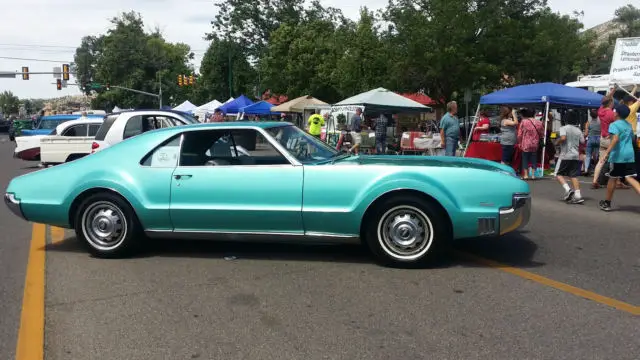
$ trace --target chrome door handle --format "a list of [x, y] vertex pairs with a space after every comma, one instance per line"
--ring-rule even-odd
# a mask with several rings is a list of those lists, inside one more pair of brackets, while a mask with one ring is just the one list
[[174, 175], [174, 177], [176, 180], [187, 179], [191, 178], [193, 176], [191, 175]]

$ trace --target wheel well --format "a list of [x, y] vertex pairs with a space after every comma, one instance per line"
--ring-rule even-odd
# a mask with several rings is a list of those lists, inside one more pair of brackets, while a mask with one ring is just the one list
[[70, 154], [65, 160], [65, 162], [68, 162], [79, 159], [89, 154], [73, 153], [75, 154]]
[[75, 226], [76, 211], [82, 202], [89, 197], [95, 194], [102, 193], [108, 193], [116, 196], [120, 198], [128, 204], [131, 208], [136, 217], [135, 210], [131, 204], [126, 198], [116, 191], [111, 189], [103, 188], [93, 188], [84, 191], [77, 196], [73, 201], [70, 207], [69, 212], [69, 223], [71, 228], [74, 228]]
[[367, 208], [363, 216], [363, 221], [361, 222], [360, 231], [361, 238], [363, 238], [365, 233], [368, 222], [372, 220], [370, 216], [374, 209], [382, 203], [390, 198], [403, 195], [407, 195], [417, 197], [433, 205], [438, 208], [447, 220], [447, 225], [451, 233], [453, 233], [453, 227], [451, 219], [445, 208], [433, 197], [423, 192], [416, 190], [402, 189], [388, 192], [377, 198]]

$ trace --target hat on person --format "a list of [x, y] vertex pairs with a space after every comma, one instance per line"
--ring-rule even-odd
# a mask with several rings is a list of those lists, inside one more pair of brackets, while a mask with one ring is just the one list
[[629, 116], [630, 112], [630, 110], [628, 106], [621, 104], [619, 104], [615, 106], [614, 110], [618, 115], [621, 119], [625, 119]]

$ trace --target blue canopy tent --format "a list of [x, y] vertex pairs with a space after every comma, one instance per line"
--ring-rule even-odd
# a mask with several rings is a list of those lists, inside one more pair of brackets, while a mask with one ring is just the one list
[[597, 93], [591, 92], [586, 90], [553, 83], [540, 83], [538, 84], [524, 85], [497, 91], [480, 97], [480, 105], [511, 105], [550, 104], [575, 107], [596, 108], [600, 106], [603, 96]]
[[279, 112], [272, 112], [271, 109], [275, 106], [268, 102], [264, 101], [260, 101], [251, 105], [241, 108], [239, 112], [251, 115], [279, 115]]
[[244, 95], [241, 96], [228, 103], [222, 105], [215, 110], [221, 111], [226, 114], [237, 114], [242, 111], [239, 110], [255, 103]]
[[[554, 83], [540, 83], [536, 84], [524, 85], [501, 90], [482, 96], [476, 112], [476, 118], [471, 128], [472, 135], [476, 125], [479, 111], [481, 105], [532, 105], [536, 104], [545, 105], [545, 110], [543, 119], [547, 119], [549, 111], [550, 104], [582, 108], [598, 108], [601, 104], [603, 95], [585, 90]], [[544, 161], [546, 146], [546, 135], [544, 141], [544, 146], [542, 152], [542, 167], [544, 170]], [[469, 146], [471, 135], [467, 140], [464, 156]], [[546, 134], [548, 126], [548, 122], [544, 120], [545, 128], [544, 133]]]

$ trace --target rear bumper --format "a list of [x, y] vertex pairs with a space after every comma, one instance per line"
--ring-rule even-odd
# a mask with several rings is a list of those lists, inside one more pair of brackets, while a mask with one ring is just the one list
[[507, 208], [500, 209], [499, 216], [499, 234], [503, 235], [507, 233], [515, 231], [527, 225], [529, 221], [531, 212], [531, 198], [530, 194], [514, 194], [513, 199], [512, 206]]
[[18, 152], [14, 152], [13, 158], [17, 158], [29, 161], [37, 160], [40, 155], [40, 147], [35, 147], [37, 148], [32, 148], [28, 149]]
[[22, 211], [21, 206], [20, 200], [16, 199], [14, 195], [14, 194], [9, 193], [5, 193], [4, 196], [4, 200], [5, 204], [13, 214], [21, 218], [22, 219], [26, 220], [26, 219]]
[[513, 195], [512, 200], [512, 206], [501, 208], [496, 216], [478, 217], [477, 230], [477, 236], [490, 236], [503, 235], [517, 230], [527, 225], [529, 221], [531, 212], [531, 198], [529, 194], [522, 194], [518, 193]]

